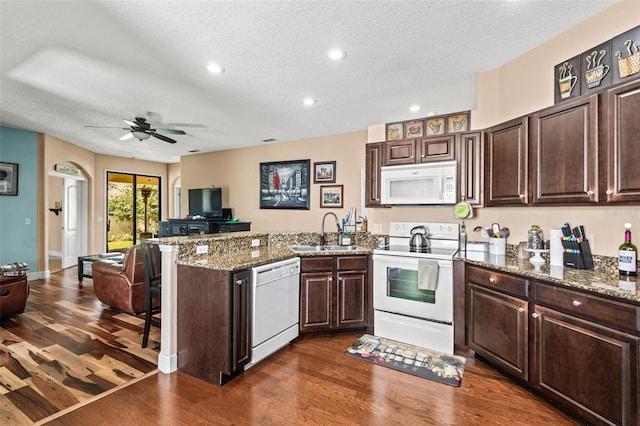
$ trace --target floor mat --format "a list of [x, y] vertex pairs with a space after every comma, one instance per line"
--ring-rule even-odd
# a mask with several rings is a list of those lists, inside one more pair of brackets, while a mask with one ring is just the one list
[[371, 335], [365, 334], [346, 350], [345, 354], [359, 359], [407, 373], [439, 382], [454, 386], [460, 386], [466, 361], [463, 357], [442, 353], [411, 345]]

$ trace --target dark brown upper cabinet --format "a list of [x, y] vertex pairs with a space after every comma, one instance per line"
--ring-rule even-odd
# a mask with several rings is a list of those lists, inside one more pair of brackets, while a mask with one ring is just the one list
[[365, 172], [366, 176], [365, 187], [365, 207], [381, 207], [381, 168], [385, 163], [386, 149], [385, 142], [380, 142], [378, 143], [370, 143], [366, 144], [365, 153], [366, 153], [365, 164]]
[[445, 135], [431, 136], [420, 139], [420, 162], [446, 161], [455, 159], [455, 144], [456, 134], [449, 134]]
[[510, 205], [528, 205], [529, 201], [528, 178], [528, 146], [529, 118], [525, 116], [492, 127], [486, 130], [485, 135], [486, 152], [485, 159], [485, 203], [487, 207]]
[[532, 187], [533, 204], [590, 204], [599, 202], [598, 185], [598, 126], [599, 94], [594, 94], [572, 100], [544, 109], [533, 114], [531, 124], [531, 162], [530, 166]]
[[415, 164], [416, 162], [418, 145], [416, 139], [406, 139], [408, 140], [391, 141], [386, 142], [385, 149], [386, 147], [386, 161], [384, 165], [387, 166], [409, 164]]
[[603, 195], [608, 203], [635, 203], [640, 202], [640, 78], [636, 80], [611, 88], [607, 92], [606, 131], [606, 152], [607, 161], [606, 166], [607, 180]]
[[457, 134], [457, 146], [456, 150], [458, 161], [458, 180], [459, 200], [464, 200], [477, 207], [481, 207], [484, 203], [483, 195], [484, 175], [483, 164], [484, 166], [484, 140], [482, 131], [471, 131]]

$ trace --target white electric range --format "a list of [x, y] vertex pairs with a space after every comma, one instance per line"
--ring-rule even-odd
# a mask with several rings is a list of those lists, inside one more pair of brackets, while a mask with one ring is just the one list
[[[373, 277], [374, 333], [378, 336], [447, 353], [454, 353], [453, 318], [453, 259], [459, 248], [459, 223], [405, 222], [391, 222], [389, 232], [389, 243], [386, 247], [375, 249], [373, 253]], [[411, 230], [418, 226], [424, 226], [429, 236], [429, 249], [413, 250], [410, 246]]]

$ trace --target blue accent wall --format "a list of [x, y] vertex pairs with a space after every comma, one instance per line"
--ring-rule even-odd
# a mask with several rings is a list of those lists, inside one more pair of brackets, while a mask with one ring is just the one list
[[[31, 272], [37, 272], [37, 202], [39, 189], [37, 185], [38, 143], [38, 134], [35, 132], [16, 129], [0, 126], [0, 162], [13, 163], [18, 163], [18, 192], [17, 196], [0, 195], [0, 264], [19, 262], [28, 262]], [[28, 219], [30, 224], [25, 224]]]

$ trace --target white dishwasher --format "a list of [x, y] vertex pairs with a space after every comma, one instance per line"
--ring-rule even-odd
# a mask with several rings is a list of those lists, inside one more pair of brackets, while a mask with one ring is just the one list
[[252, 268], [252, 358], [250, 363], [245, 366], [245, 370], [286, 345], [299, 335], [299, 298], [300, 258], [296, 257]]

